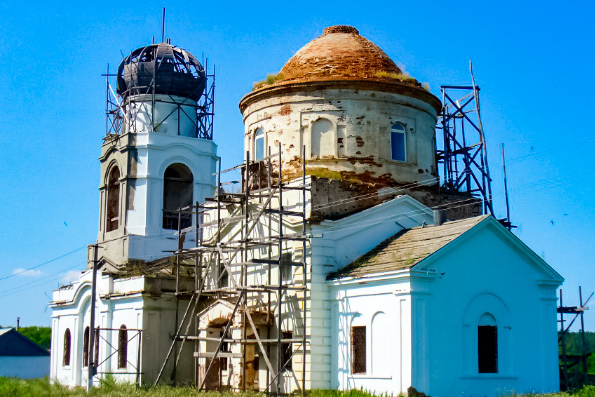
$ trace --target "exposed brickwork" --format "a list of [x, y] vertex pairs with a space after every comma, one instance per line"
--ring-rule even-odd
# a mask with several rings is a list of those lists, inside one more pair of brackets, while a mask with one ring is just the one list
[[326, 80], [354, 80], [369, 79], [382, 81], [388, 78], [375, 76], [379, 72], [401, 74], [402, 72], [397, 66], [379, 47], [360, 35], [356, 28], [340, 25], [326, 28], [323, 35], [307, 44], [301, 49], [285, 64], [280, 73], [282, 77], [276, 84]]

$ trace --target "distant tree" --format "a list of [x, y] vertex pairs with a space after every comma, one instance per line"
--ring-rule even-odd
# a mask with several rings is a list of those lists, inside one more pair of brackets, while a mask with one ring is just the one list
[[30, 327], [22, 327], [18, 329], [20, 333], [33, 341], [43, 348], [49, 350], [51, 345], [51, 327], [28, 326]]

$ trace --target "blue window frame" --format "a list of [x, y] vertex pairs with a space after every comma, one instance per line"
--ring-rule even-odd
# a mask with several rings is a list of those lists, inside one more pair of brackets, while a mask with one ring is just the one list
[[394, 123], [391, 128], [391, 159], [397, 161], [406, 161], [406, 138], [405, 134], [406, 132], [404, 126], [398, 123]]

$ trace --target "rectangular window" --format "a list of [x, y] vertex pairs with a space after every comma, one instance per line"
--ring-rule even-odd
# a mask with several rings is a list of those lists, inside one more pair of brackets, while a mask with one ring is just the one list
[[478, 373], [498, 373], [498, 347], [497, 326], [478, 326]]
[[406, 146], [405, 129], [403, 125], [397, 123], [392, 126], [391, 131], [391, 159], [397, 161], [406, 161]]
[[293, 253], [284, 253], [281, 257], [280, 265], [281, 269], [281, 273], [282, 281], [288, 283], [292, 281], [293, 279], [292, 255], [292, 254]]
[[352, 328], [351, 333], [352, 367], [352, 374], [362, 374], [366, 373], [366, 326], [356, 326]]
[[[286, 370], [292, 370], [292, 357], [293, 353], [292, 342], [282, 342], [281, 346], [282, 350], [282, 360]], [[282, 339], [292, 339], [294, 334], [290, 331], [287, 332], [282, 332]]]

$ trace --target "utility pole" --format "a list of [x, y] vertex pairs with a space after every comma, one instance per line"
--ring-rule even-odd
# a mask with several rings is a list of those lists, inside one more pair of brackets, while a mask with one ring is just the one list
[[89, 350], [87, 353], [89, 358], [88, 363], [88, 375], [87, 392], [89, 392], [93, 384], [93, 377], [95, 373], [94, 353], [93, 355], [95, 339], [95, 317], [96, 295], [96, 285], [98, 262], [98, 245], [97, 243], [93, 245], [94, 251], [92, 282], [92, 286], [90, 312], [89, 344]]

